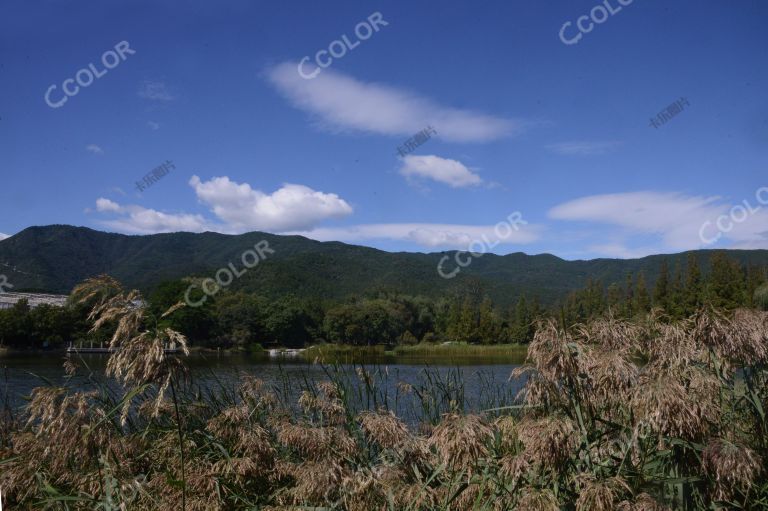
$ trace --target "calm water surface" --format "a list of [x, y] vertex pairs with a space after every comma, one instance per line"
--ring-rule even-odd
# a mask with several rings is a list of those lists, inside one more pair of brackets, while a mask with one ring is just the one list
[[[223, 389], [234, 390], [243, 375], [255, 376], [267, 382], [287, 403], [296, 401], [301, 392], [317, 382], [338, 379], [344, 381], [350, 393], [362, 409], [382, 406], [384, 400], [401, 415], [415, 419], [423, 409], [423, 400], [414, 397], [428, 388], [437, 389], [435, 396], [425, 398], [432, 410], [445, 409], [451, 400], [463, 404], [465, 411], [479, 411], [510, 404], [524, 383], [523, 379], [509, 380], [513, 369], [522, 363], [522, 356], [488, 357], [410, 357], [380, 356], [335, 361], [331, 364], [312, 363], [299, 358], [270, 358], [239, 353], [205, 353], [185, 357], [194, 387], [202, 392], [220, 393]], [[0, 405], [6, 400], [13, 408], [23, 405], [33, 388], [46, 385], [65, 385], [76, 389], [93, 388], [92, 380], [102, 382], [119, 394], [120, 389], [116, 382], [104, 379], [104, 370], [107, 358], [103, 355], [71, 355], [80, 368], [76, 377], [67, 378], [62, 365], [66, 355], [35, 354], [31, 355], [11, 355], [0, 358]], [[366, 393], [366, 384], [359, 376], [361, 368], [371, 375], [369, 383], [376, 391]], [[410, 385], [414, 390], [403, 394], [401, 382]]]

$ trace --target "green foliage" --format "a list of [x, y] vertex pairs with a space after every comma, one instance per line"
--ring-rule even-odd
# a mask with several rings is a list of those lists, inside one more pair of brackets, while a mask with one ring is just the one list
[[708, 264], [709, 272], [703, 275], [695, 253], [687, 253], [685, 269], [676, 261], [674, 277], [670, 280], [667, 259], [659, 259], [658, 277], [654, 286], [653, 300], [648, 295], [644, 270], [634, 281], [631, 274], [627, 275], [624, 287], [614, 283], [604, 288], [600, 282], [590, 280], [586, 287], [570, 294], [561, 307], [563, 321], [567, 324], [582, 322], [601, 316], [610, 309], [617, 317], [630, 318], [647, 313], [652, 307], [661, 309], [669, 318], [678, 319], [691, 315], [703, 305], [708, 304], [720, 309], [730, 310], [741, 307], [749, 308], [762, 304], [763, 294], [757, 291], [766, 280], [766, 267], [752, 264], [746, 267], [736, 259], [728, 256], [726, 251], [711, 251]]
[[755, 290], [754, 295], [754, 303], [757, 308], [764, 311], [768, 311], [768, 284], [764, 284]]
[[[162, 320], [163, 326], [185, 333], [190, 342], [199, 345], [206, 345], [212, 337], [216, 322], [214, 318], [215, 310], [215, 301], [209, 297], [200, 307], [183, 307], [171, 316]], [[172, 306], [185, 300], [185, 293], [189, 286], [189, 282], [180, 281], [164, 281], [158, 285], [148, 299], [150, 313], [155, 317], [159, 317]], [[195, 289], [190, 295], [190, 302], [197, 303], [202, 297], [202, 291]]]
[[668, 264], [666, 260], [662, 260], [660, 265], [659, 274], [654, 287], [653, 300], [655, 306], [666, 308], [669, 304], [670, 295], [669, 282], [669, 277]]
[[[42, 227], [31, 227], [0, 243], [0, 260], [7, 264], [6, 273], [15, 290], [34, 289], [66, 293], [85, 278], [106, 273], [149, 296], [164, 281], [178, 281], [188, 276], [213, 277], [218, 269], [231, 263], [240, 270], [242, 253], [264, 239], [275, 252], [234, 281], [230, 289], [273, 299], [292, 294], [303, 300], [321, 300], [325, 303], [384, 293], [424, 297], [435, 302], [462, 290], [472, 281], [479, 282], [496, 307], [503, 311], [514, 306], [521, 296], [537, 296], [544, 307], [557, 307], [573, 292], [589, 286], [590, 281], [623, 286], [628, 272], [636, 276], [643, 272], [649, 287], [658, 281], [662, 260], [670, 268], [689, 265], [685, 260], [706, 261], [712, 251], [700, 251], [635, 259], [606, 259], [567, 261], [548, 254], [531, 256], [519, 253], [502, 256], [485, 254], [453, 279], [439, 278], [436, 267], [445, 254], [452, 258], [453, 252], [431, 253], [393, 253], [335, 242], [323, 243], [296, 236], [281, 236], [256, 232], [234, 236], [214, 233], [177, 233], [142, 236], [129, 236], [95, 231], [87, 228], [55, 225]], [[740, 250], [723, 252], [743, 266], [765, 267], [768, 263], [768, 250]], [[686, 296], [699, 295], [698, 290], [690, 289], [685, 281]], [[584, 304], [585, 315], [600, 306]]]
[[[673, 320], [688, 316], [705, 303], [726, 309], [754, 306], [760, 295], [755, 292], [766, 280], [767, 251], [700, 251], [630, 260], [564, 261], [555, 257], [512, 254], [502, 257], [486, 254], [452, 280], [438, 278], [435, 267], [443, 254], [390, 253], [338, 243], [321, 243], [297, 237], [252, 233], [238, 236], [181, 233], [151, 236], [123, 236], [64, 226], [30, 228], [0, 243], [0, 256], [25, 272], [11, 275], [14, 282], [58, 291], [76, 276], [111, 268], [115, 277], [124, 276], [127, 286], [149, 286], [149, 310], [156, 319], [172, 305], [183, 301], [191, 283], [215, 274], [215, 268], [237, 263], [242, 252], [264, 239], [275, 252], [214, 296], [205, 297], [197, 285], [189, 296], [194, 303], [205, 298], [200, 307], [184, 307], [168, 318], [158, 320], [162, 326], [183, 332], [195, 346], [246, 349], [253, 344], [298, 347], [322, 341], [363, 345], [450, 341], [475, 344], [531, 342], [536, 321], [550, 313], [566, 324], [587, 321], [611, 310], [621, 318], [643, 316], [652, 308], [660, 308]], [[31, 311], [21, 306], [0, 313], [0, 343], [13, 347], [61, 346], [70, 341], [86, 339], [100, 342], [107, 338], [103, 333], [89, 334], [82, 310], [41, 308]]]
[[86, 312], [80, 308], [72, 306], [68, 307], [58, 307], [45, 304], [31, 309], [26, 300], [20, 300], [11, 309], [0, 310], [0, 345], [15, 349], [40, 349], [61, 348], [74, 341], [88, 336], [88, 326], [85, 320]]
[[[561, 510], [576, 511], [643, 510], [696, 511], [729, 509], [764, 510], [768, 501], [768, 425], [764, 406], [768, 392], [765, 314], [747, 310], [731, 315], [705, 307], [683, 321], [629, 321], [608, 317], [569, 330], [545, 321], [529, 346], [420, 345], [397, 347], [399, 354], [488, 355], [514, 357], [527, 351], [526, 364], [513, 374], [523, 387], [520, 393], [478, 373], [470, 379], [458, 368], [425, 368], [406, 383], [387, 367], [336, 363], [322, 366], [324, 377], [307, 372], [265, 380], [246, 374], [237, 386], [224, 382], [202, 389], [178, 377], [186, 371], [181, 357], [158, 357], [152, 347], [138, 342], [160, 331], [129, 331], [135, 349], [111, 354], [107, 367], [159, 370], [130, 372], [121, 382], [126, 392], [114, 392], [89, 369], [72, 366], [75, 378], [66, 378], [60, 387], [37, 387], [17, 417], [0, 423], [0, 479], [6, 508], [27, 510], [92, 509], [309, 509], [335, 511]], [[385, 355], [383, 346], [363, 347], [322, 344], [308, 350], [311, 358], [353, 360], [356, 353]], [[171, 401], [162, 400], [162, 389], [170, 385]], [[130, 300], [120, 314], [135, 313]], [[670, 336], [682, 342], [668, 350]], [[477, 395], [474, 406], [466, 397]]]
[[635, 308], [638, 313], [643, 314], [650, 309], [651, 300], [647, 288], [644, 272], [640, 272], [637, 279], [636, 288]]
[[706, 297], [708, 301], [717, 307], [732, 309], [744, 303], [746, 298], [745, 275], [741, 266], [735, 261], [727, 257], [725, 253], [721, 251], [716, 251], [711, 258], [711, 268]]

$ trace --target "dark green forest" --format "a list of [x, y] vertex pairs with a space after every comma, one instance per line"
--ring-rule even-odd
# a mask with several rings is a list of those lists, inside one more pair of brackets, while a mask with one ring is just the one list
[[[322, 342], [363, 346], [379, 344], [394, 345], [424, 342], [463, 342], [476, 344], [525, 343], [531, 341], [536, 321], [549, 315], [568, 325], [587, 321], [611, 311], [616, 316], [630, 318], [646, 314], [653, 308], [658, 308], [671, 319], [685, 318], [705, 303], [724, 310], [745, 307], [768, 308], [767, 266], [745, 265], [719, 251], [714, 251], [703, 270], [694, 254], [689, 254], [685, 262], [670, 268], [663, 258], [655, 272], [656, 280], [650, 281], [644, 271], [628, 273], [622, 282], [605, 283], [597, 279], [588, 279], [585, 286], [552, 305], [544, 305], [535, 293], [522, 294], [515, 304], [507, 305], [494, 302], [481, 279], [465, 279], [459, 287], [436, 298], [375, 290], [337, 300], [287, 294], [277, 297], [235, 289], [223, 291], [200, 307], [185, 307], [168, 319], [159, 319], [163, 312], [184, 299], [189, 279], [165, 280], [147, 295], [151, 318], [187, 335], [193, 346], [205, 348], [250, 349], [274, 346], [299, 347]], [[108, 333], [89, 334], [86, 310], [75, 305], [63, 308], [41, 306], [31, 310], [23, 300], [13, 308], [0, 311], [0, 345], [16, 349], [60, 348], [72, 342], [100, 343], [108, 338]]]
[[[278, 300], [290, 295], [311, 301], [335, 303], [359, 297], [375, 297], [380, 294], [424, 297], [435, 303], [479, 286], [500, 310], [509, 310], [524, 296], [530, 302], [535, 296], [543, 308], [549, 309], [561, 303], [572, 292], [600, 283], [624, 285], [628, 272], [636, 278], [642, 273], [647, 283], [655, 283], [665, 260], [673, 280], [676, 266], [686, 268], [688, 257], [695, 257], [702, 272], [708, 272], [712, 251], [700, 250], [677, 254], [655, 255], [634, 259], [565, 260], [550, 254], [529, 255], [521, 253], [503, 255], [487, 254], [477, 257], [453, 279], [441, 278], [437, 271], [438, 262], [444, 261], [443, 270], [450, 273], [456, 268], [455, 251], [428, 253], [389, 252], [337, 242], [319, 242], [299, 236], [284, 236], [258, 232], [235, 235], [212, 233], [176, 233], [133, 236], [103, 232], [81, 227], [54, 225], [28, 228], [0, 242], [0, 274], [6, 275], [14, 290], [68, 294], [79, 282], [105, 273], [119, 280], [127, 288], [140, 290], [148, 297], [161, 283], [193, 276], [205, 278], [231, 263], [238, 267], [243, 252], [258, 243], [266, 242], [274, 252], [232, 284], [231, 290]], [[768, 250], [727, 250], [723, 252], [743, 266], [768, 266]]]

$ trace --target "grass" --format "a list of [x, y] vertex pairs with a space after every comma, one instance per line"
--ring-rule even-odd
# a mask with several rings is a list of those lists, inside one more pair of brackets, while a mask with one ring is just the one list
[[[528, 375], [520, 400], [507, 396], [492, 410], [471, 413], [463, 409], [465, 386], [461, 371], [426, 371], [420, 383], [383, 385], [393, 374], [385, 367], [326, 365], [327, 380], [289, 389], [245, 375], [239, 387], [201, 390], [188, 380], [181, 358], [162, 353], [162, 335], [182, 343], [171, 330], [153, 331], [154, 322], [135, 306], [135, 295], [117, 296], [94, 305], [120, 326], [111, 342], [125, 349], [111, 355], [108, 367], [127, 388], [126, 396], [117, 395], [103, 382], [89, 392], [65, 386], [36, 388], [20, 417], [8, 417], [0, 429], [0, 480], [8, 508], [55, 510], [103, 509], [262, 510], [322, 509], [326, 511], [645, 511], [764, 510], [768, 502], [768, 313], [738, 311], [732, 315], [706, 308], [684, 321], [674, 322], [655, 313], [636, 323], [609, 317], [565, 329], [552, 321], [541, 323], [527, 351], [527, 366], [515, 370], [513, 377]], [[394, 413], [402, 399], [413, 405], [414, 423]], [[301, 395], [290, 404], [291, 390]]]
[[399, 360], [416, 361], [427, 363], [447, 364], [460, 363], [474, 363], [480, 361], [502, 361], [516, 363], [520, 363], [524, 360], [527, 350], [527, 345], [515, 344], [482, 345], [462, 343], [448, 343], [444, 344], [426, 343], [421, 343], [414, 345], [396, 345], [393, 350], [386, 350], [385, 345], [363, 346], [356, 346], [336, 344], [322, 344], [309, 347], [301, 355], [308, 361], [359, 363], [371, 362], [376, 363], [393, 363]]
[[414, 345], [400, 345], [395, 347], [394, 354], [400, 356], [444, 356], [453, 355], [461, 357], [493, 357], [497, 356], [502, 357], [525, 357], [527, 350], [527, 345], [519, 344], [504, 344], [484, 345], [461, 343], [438, 344], [428, 343], [421, 343]]
[[303, 358], [309, 361], [317, 361], [315, 360], [330, 362], [334, 361], [357, 360], [369, 359], [374, 360], [385, 357], [386, 353], [384, 345], [365, 346], [356, 346], [340, 344], [319, 344], [307, 347], [301, 354]]

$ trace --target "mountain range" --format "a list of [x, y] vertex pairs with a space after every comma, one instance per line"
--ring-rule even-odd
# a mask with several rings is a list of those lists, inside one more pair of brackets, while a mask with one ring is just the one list
[[[671, 271], [679, 264], [684, 267], [688, 254], [654, 255], [636, 259], [565, 260], [550, 254], [528, 255], [519, 252], [506, 255], [485, 254], [471, 259], [471, 263], [451, 279], [441, 277], [436, 267], [444, 260], [443, 274], [451, 274], [457, 267], [454, 251], [427, 253], [391, 252], [337, 242], [320, 242], [299, 236], [287, 236], [256, 232], [228, 235], [210, 232], [131, 235], [102, 232], [83, 227], [51, 225], [30, 227], [0, 242], [0, 275], [5, 275], [15, 291], [69, 293], [76, 284], [88, 277], [106, 273], [120, 280], [126, 286], [148, 292], [161, 282], [191, 276], [214, 277], [217, 270], [232, 264], [239, 274], [243, 269], [242, 254], [264, 240], [274, 252], [233, 282], [231, 288], [271, 296], [292, 294], [302, 297], [341, 300], [349, 296], [382, 291], [434, 297], [461, 289], [468, 281], [479, 282], [494, 302], [509, 307], [521, 294], [537, 297], [543, 305], [551, 305], [572, 291], [583, 287], [590, 278], [599, 280], [605, 285], [624, 282], [628, 273], [644, 272], [650, 286], [656, 280], [662, 260], [666, 260]], [[728, 256], [744, 264], [768, 265], [768, 250], [725, 250]], [[692, 251], [705, 272], [712, 250]], [[466, 261], [469, 254], [462, 254], [459, 260]]]

